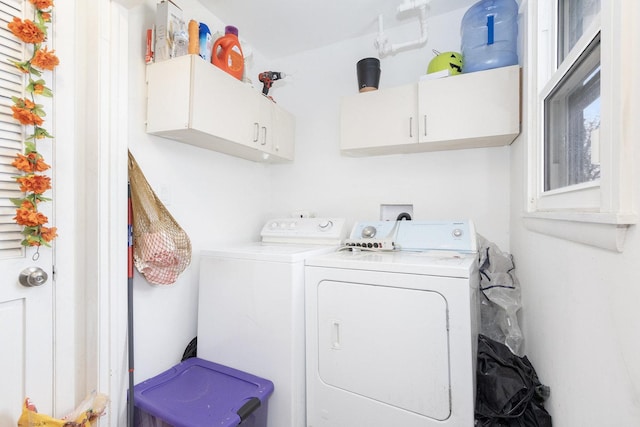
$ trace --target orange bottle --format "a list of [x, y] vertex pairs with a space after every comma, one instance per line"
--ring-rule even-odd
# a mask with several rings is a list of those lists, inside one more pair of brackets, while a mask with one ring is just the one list
[[238, 29], [233, 26], [225, 26], [225, 35], [217, 39], [214, 44], [212, 50], [212, 58], [211, 62], [218, 67], [240, 80], [242, 80], [244, 69], [244, 59], [240, 43], [238, 37]]

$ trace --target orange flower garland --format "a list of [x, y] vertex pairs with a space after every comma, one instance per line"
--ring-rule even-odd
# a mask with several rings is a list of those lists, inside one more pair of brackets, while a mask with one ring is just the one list
[[14, 18], [8, 25], [9, 30], [24, 43], [33, 45], [31, 58], [23, 62], [16, 61], [12, 64], [22, 72], [29, 75], [28, 82], [25, 88], [31, 99], [14, 97], [12, 109], [14, 118], [23, 125], [32, 127], [34, 132], [25, 139], [24, 153], [17, 153], [12, 165], [24, 174], [13, 177], [20, 186], [20, 191], [25, 193], [25, 197], [11, 200], [17, 208], [14, 220], [23, 227], [23, 246], [46, 246], [57, 237], [56, 227], [46, 227], [48, 219], [44, 214], [38, 211], [38, 203], [51, 200], [42, 195], [51, 188], [51, 178], [41, 173], [51, 168], [37, 152], [36, 140], [54, 137], [42, 126], [46, 115], [42, 105], [35, 102], [35, 96], [53, 97], [52, 92], [41, 77], [43, 71], [52, 71], [60, 63], [54, 51], [49, 51], [47, 46], [41, 46], [47, 39], [47, 24], [51, 22], [53, 0], [28, 0], [34, 7], [34, 20]]

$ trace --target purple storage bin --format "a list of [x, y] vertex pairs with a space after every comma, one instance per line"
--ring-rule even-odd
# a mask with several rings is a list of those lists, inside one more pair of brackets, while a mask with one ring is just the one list
[[212, 426], [231, 427], [242, 425], [242, 427], [266, 427], [269, 396], [273, 393], [274, 387], [271, 381], [228, 367], [198, 358], [190, 358], [168, 370], [134, 387], [135, 421], [136, 427], [208, 427]]

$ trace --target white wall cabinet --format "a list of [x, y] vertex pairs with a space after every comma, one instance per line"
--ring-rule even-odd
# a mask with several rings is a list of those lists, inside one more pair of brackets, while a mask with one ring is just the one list
[[423, 80], [416, 84], [358, 94], [343, 98], [341, 105], [341, 149], [344, 154], [360, 156], [499, 146], [510, 144], [520, 132], [520, 70], [518, 66], [501, 68], [431, 80]]
[[187, 55], [147, 66], [147, 133], [221, 152], [238, 157], [261, 162], [281, 162], [294, 160], [294, 148], [295, 120], [292, 115], [254, 89], [224, 72], [196, 55]]
[[413, 144], [417, 143], [418, 130], [416, 120], [417, 96], [417, 84], [412, 84], [387, 89], [361, 93], [355, 96], [343, 97], [341, 101], [341, 149], [348, 152], [352, 150], [358, 152], [365, 149], [371, 151], [392, 151]]

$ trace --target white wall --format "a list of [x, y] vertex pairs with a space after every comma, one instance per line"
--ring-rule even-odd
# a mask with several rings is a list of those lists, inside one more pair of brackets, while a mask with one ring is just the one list
[[[551, 396], [545, 406], [553, 416], [554, 426], [640, 426], [640, 343], [638, 331], [640, 324], [640, 269], [637, 264], [640, 257], [640, 234], [637, 226], [632, 226], [627, 233], [623, 252], [619, 253], [575, 243], [529, 231], [523, 225], [522, 217], [525, 207], [527, 156], [527, 139], [523, 136], [512, 144], [510, 156], [511, 206], [511, 250], [515, 258], [517, 272], [522, 288], [521, 324], [525, 338], [525, 351], [537, 370], [540, 380], [551, 387]], [[627, 88], [628, 98], [626, 104], [627, 118], [638, 117], [640, 113], [640, 55], [636, 49], [633, 60], [635, 80]], [[625, 143], [637, 146], [640, 127], [636, 121], [628, 120], [625, 125]], [[633, 196], [637, 214], [640, 187], [636, 178]], [[635, 149], [633, 161], [636, 177], [640, 163], [640, 151]], [[524, 106], [534, 101], [525, 99]]]

